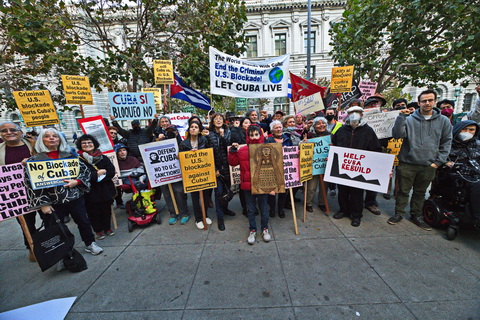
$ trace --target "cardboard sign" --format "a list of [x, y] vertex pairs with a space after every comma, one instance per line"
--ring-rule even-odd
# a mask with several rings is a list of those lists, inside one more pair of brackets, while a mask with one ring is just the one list
[[19, 216], [28, 213], [28, 204], [24, 182], [24, 176], [23, 165], [19, 162], [14, 164], [0, 166], [0, 200], [1, 198], [0, 207], [0, 221]]
[[38, 91], [14, 91], [13, 94], [16, 102], [26, 126], [28, 127], [59, 124], [59, 118], [48, 90], [40, 90]]
[[266, 143], [264, 144], [252, 144], [248, 145], [249, 149], [251, 182], [251, 188], [252, 194], [268, 194], [273, 191], [276, 193], [285, 193], [285, 185], [283, 155], [282, 143]]
[[104, 154], [111, 162], [114, 165], [115, 169], [115, 174], [113, 178], [112, 179], [113, 182], [116, 187], [117, 187], [123, 184], [122, 183], [121, 179], [119, 179], [120, 175], [120, 170], [117, 156], [115, 151], [105, 152]]
[[330, 148], [324, 180], [329, 182], [356, 188], [378, 192], [385, 193], [387, 192], [390, 179], [390, 174], [394, 159], [394, 155], [378, 152], [373, 152], [369, 151], [331, 146]]
[[31, 181], [32, 188], [33, 190], [48, 188], [56, 186], [61, 186], [67, 184], [62, 180], [67, 180], [76, 179], [80, 171], [79, 158], [66, 158], [68, 159], [47, 160], [27, 161], [25, 165]]
[[308, 139], [308, 142], [314, 143], [313, 162], [313, 175], [325, 174], [326, 163], [326, 159], [328, 155], [331, 143], [331, 139], [330, 135], [326, 135], [328, 136], [319, 137], [311, 139]]
[[344, 67], [340, 67], [332, 68], [332, 76], [331, 80], [330, 93], [338, 93], [349, 92], [352, 90], [352, 86], [354, 67], [352, 66], [348, 66]]
[[90, 84], [89, 82], [89, 78], [84, 76], [79, 76], [61, 75], [62, 83], [66, 101], [66, 105], [67, 104], [93, 105], [93, 101]]
[[301, 143], [299, 144], [300, 166], [300, 182], [304, 182], [312, 179], [313, 171], [313, 159], [314, 147], [314, 143]]
[[94, 137], [100, 144], [99, 148], [103, 153], [113, 151], [113, 142], [109, 133], [108, 132], [106, 124], [102, 116], [97, 116], [93, 117], [78, 119], [78, 121], [83, 133], [88, 134]]
[[215, 169], [213, 148], [207, 148], [209, 149], [204, 149], [193, 151], [180, 152], [178, 155], [182, 172], [182, 176], [185, 193], [193, 192], [207, 189], [216, 188], [216, 176]]
[[294, 102], [295, 108], [296, 108], [296, 112], [306, 116], [308, 116], [310, 113], [319, 111], [324, 109], [323, 100], [320, 92], [316, 93], [298, 101]]
[[284, 171], [285, 189], [289, 189], [302, 186], [302, 184], [300, 181], [299, 153], [299, 146], [284, 146], [283, 149]]
[[182, 174], [179, 161], [177, 157], [179, 149], [177, 143], [177, 139], [167, 139], [165, 140], [139, 145], [139, 148], [151, 186], [152, 188], [182, 180]]
[[367, 100], [367, 98], [374, 95], [376, 91], [377, 85], [377, 83], [375, 82], [365, 81], [361, 80], [359, 84], [359, 88], [362, 93], [362, 97], [359, 99], [366, 100]]
[[374, 130], [376, 134], [378, 139], [388, 138], [392, 137], [392, 131], [396, 118], [398, 117], [399, 111], [380, 112], [365, 112], [362, 121], [368, 124]]
[[397, 156], [398, 156], [399, 153], [403, 142], [403, 139], [402, 138], [396, 139], [393, 138], [389, 140], [388, 143], [386, 151], [388, 154], [392, 154], [395, 155], [394, 166], [398, 166], [399, 161]]
[[[241, 181], [240, 176], [240, 165], [236, 165], [238, 166], [229, 166], [230, 176], [231, 185], [240, 185]], [[247, 145], [246, 144], [242, 144], [238, 146], [238, 150], [243, 147]], [[231, 146], [228, 146], [227, 149], [228, 153], [230, 150]]]
[[118, 93], [113, 93], [111, 92], [108, 94], [111, 113], [116, 119], [114, 120], [129, 120], [152, 119], [156, 113], [154, 97], [152, 93], [138, 93], [134, 92]]
[[154, 100], [157, 113], [161, 113], [163, 107], [162, 100], [162, 93], [160, 88], [144, 88], [143, 87], [142, 92], [146, 92], [153, 93], [154, 97]]
[[154, 72], [155, 84], [174, 84], [174, 80], [173, 65], [172, 60], [154, 60], [153, 62]]
[[209, 50], [210, 74], [210, 86], [212, 94], [224, 95], [233, 97], [254, 98], [277, 97], [287, 97], [288, 93], [289, 71], [289, 55], [284, 55], [261, 61], [248, 61], [223, 53], [212, 47]]

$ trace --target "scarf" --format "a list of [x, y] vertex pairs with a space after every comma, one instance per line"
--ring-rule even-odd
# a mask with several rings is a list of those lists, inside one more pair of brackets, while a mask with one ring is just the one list
[[98, 149], [95, 149], [93, 153], [91, 154], [86, 153], [88, 152], [81, 151], [83, 150], [78, 151], [78, 154], [87, 162], [92, 165], [94, 165], [101, 161], [103, 153]]

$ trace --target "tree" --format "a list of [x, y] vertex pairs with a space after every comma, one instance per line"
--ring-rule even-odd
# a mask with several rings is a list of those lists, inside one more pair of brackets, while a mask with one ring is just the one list
[[332, 39], [332, 57], [341, 65], [354, 65], [357, 78], [367, 78], [378, 83], [377, 91], [380, 93], [396, 80], [401, 88], [410, 83], [415, 86], [430, 86], [440, 81], [450, 82], [466, 86], [471, 75], [480, 63], [480, 25], [478, 21], [480, 14], [480, 0], [348, 0], [342, 20], [334, 24], [330, 32]]

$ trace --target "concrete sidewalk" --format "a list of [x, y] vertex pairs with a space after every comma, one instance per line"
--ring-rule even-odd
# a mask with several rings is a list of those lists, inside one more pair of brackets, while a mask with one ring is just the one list
[[[269, 244], [262, 241], [260, 234], [254, 246], [247, 245], [248, 221], [242, 214], [237, 195], [229, 207], [238, 213], [235, 217], [226, 217], [226, 232], [217, 230], [214, 209], [208, 211], [215, 223], [207, 232], [196, 229], [193, 219], [186, 225], [168, 225], [168, 214], [162, 209], [162, 225], [152, 224], [145, 228], [137, 228], [131, 233], [127, 232], [126, 213], [116, 210], [119, 227], [114, 236], [96, 242], [104, 248], [104, 253], [95, 257], [85, 252], [75, 224], [71, 222], [67, 224], [75, 234], [78, 248], [87, 260], [88, 270], [76, 274], [66, 271], [56, 272], [54, 267], [42, 273], [37, 265], [28, 261], [19, 226], [15, 220], [0, 222], [0, 312], [56, 298], [78, 296], [66, 319], [436, 319], [480, 319], [480, 235], [472, 230], [463, 229], [455, 241], [447, 241], [443, 230], [423, 231], [405, 219], [394, 227], [385, 222], [393, 212], [394, 200], [385, 200], [379, 195], [380, 208], [387, 213], [376, 217], [365, 209], [361, 227], [351, 227], [349, 219], [335, 220], [325, 215], [315, 205], [314, 212], [308, 214], [306, 223], [301, 222], [301, 204], [297, 202], [299, 235], [294, 234], [292, 215], [289, 209], [285, 219], [274, 218], [269, 221], [273, 239]], [[332, 214], [338, 209], [336, 198], [329, 198]], [[164, 208], [163, 198], [159, 203], [159, 208]]]

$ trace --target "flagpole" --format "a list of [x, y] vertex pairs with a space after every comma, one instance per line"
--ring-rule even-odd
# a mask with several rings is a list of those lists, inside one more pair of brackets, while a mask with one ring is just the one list
[[308, 11], [307, 20], [307, 80], [310, 81], [311, 77], [311, 65], [310, 67], [311, 61], [311, 0], [308, 0], [308, 6], [307, 13]]

